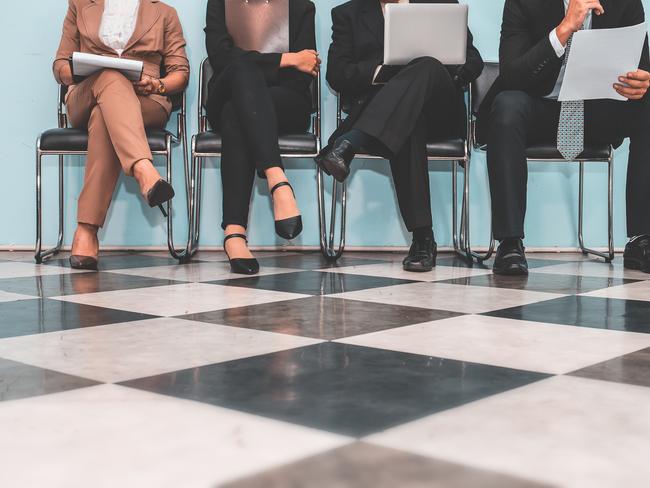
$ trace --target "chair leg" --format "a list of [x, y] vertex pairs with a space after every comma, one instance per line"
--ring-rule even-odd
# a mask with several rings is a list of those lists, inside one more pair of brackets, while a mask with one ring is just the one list
[[40, 264], [46, 259], [59, 253], [63, 246], [64, 230], [64, 155], [58, 155], [59, 164], [58, 168], [59, 190], [58, 202], [59, 218], [59, 226], [57, 240], [55, 247], [43, 251], [42, 247], [42, 220], [43, 216], [42, 209], [42, 163], [43, 155], [40, 149], [40, 140], [38, 140], [36, 146], [36, 234], [35, 257], [36, 263]]
[[614, 248], [613, 225], [613, 166], [614, 158], [612, 149], [607, 163], [608, 165], [608, 251], [605, 253], [588, 248], [585, 244], [584, 239], [584, 194], [585, 166], [584, 162], [579, 162], [579, 184], [578, 235], [579, 245], [581, 250], [584, 255], [594, 255], [604, 259], [606, 263], [611, 263], [615, 257]]
[[[317, 191], [320, 233], [320, 245], [323, 256], [329, 260], [335, 261], [339, 259], [343, 253], [345, 247], [346, 229], [346, 220], [347, 192], [345, 183], [339, 183], [333, 179], [332, 192], [331, 213], [329, 227], [327, 223], [325, 207], [325, 200], [324, 179], [322, 170], [319, 168], [317, 172]], [[340, 240], [337, 249], [335, 246], [335, 239], [339, 186], [341, 195], [341, 205]]]
[[194, 176], [194, 202], [193, 209], [194, 213], [192, 223], [192, 235], [191, 244], [192, 252], [195, 253], [198, 251], [200, 236], [201, 208], [202, 196], [203, 166], [203, 158], [194, 155], [194, 150], [193, 153], [192, 161]]

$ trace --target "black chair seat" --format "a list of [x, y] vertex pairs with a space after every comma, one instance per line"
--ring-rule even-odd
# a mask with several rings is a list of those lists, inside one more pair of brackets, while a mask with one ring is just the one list
[[[547, 144], [537, 144], [527, 148], [527, 158], [532, 159], [547, 160], [564, 159], [557, 149], [556, 144], [552, 143]], [[601, 145], [593, 145], [585, 147], [585, 149], [578, 158], [588, 160], [608, 159], [610, 152], [610, 145], [603, 144]]]
[[428, 157], [435, 157], [453, 159], [465, 159], [465, 141], [461, 139], [452, 139], [448, 140], [427, 143], [427, 153]]
[[[282, 154], [287, 155], [314, 154], [317, 150], [317, 138], [312, 134], [284, 135], [279, 138], [279, 146]], [[220, 154], [222, 150], [222, 138], [220, 134], [210, 131], [197, 134], [195, 142], [195, 152], [202, 154]]]
[[[69, 128], [63, 129], [51, 129], [41, 134], [40, 143], [40, 149], [44, 151], [79, 151], [83, 152], [87, 151], [88, 141], [88, 134], [85, 130]], [[148, 141], [152, 152], [161, 152], [166, 151], [166, 136], [171, 135], [168, 131], [161, 129], [153, 129], [147, 131]]]

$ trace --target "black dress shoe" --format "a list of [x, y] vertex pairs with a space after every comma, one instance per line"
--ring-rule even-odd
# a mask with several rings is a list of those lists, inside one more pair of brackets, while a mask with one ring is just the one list
[[78, 270], [98, 271], [98, 259], [90, 256], [72, 255], [69, 259], [70, 264], [71, 268]]
[[[277, 234], [284, 239], [291, 240], [298, 236], [303, 231], [302, 217], [299, 215], [297, 216], [275, 221], [275, 229]], [[295, 198], [295, 193], [289, 182], [284, 181], [277, 184], [270, 190], [271, 196], [281, 187], [288, 186], [294, 194]]]
[[[256, 275], [259, 271], [259, 262], [254, 258], [239, 258], [231, 259], [226, 252], [228, 258], [232, 273], [247, 275]], [[238, 238], [244, 239], [247, 243], [247, 236], [243, 234], [229, 234], [224, 239], [224, 251], [225, 249], [225, 244], [229, 239]]]
[[316, 163], [325, 173], [334, 177], [337, 181], [342, 182], [350, 175], [350, 165], [356, 154], [353, 146], [350, 141], [343, 139], [332, 144], [323, 149], [319, 155], [315, 159]]
[[164, 217], [168, 216], [166, 211], [162, 205], [172, 199], [175, 195], [173, 187], [165, 180], [161, 178], [148, 191], [146, 195], [146, 201], [150, 207], [159, 207]]
[[522, 276], [528, 275], [528, 264], [525, 255], [525, 248], [521, 239], [507, 239], [502, 241], [498, 248], [493, 268], [493, 273], [499, 275]]
[[408, 255], [403, 261], [403, 270], [411, 272], [426, 272], [431, 271], [436, 264], [437, 250], [437, 245], [433, 237], [424, 237], [426, 238], [416, 239], [414, 238]]
[[639, 270], [646, 273], [650, 273], [650, 235], [635, 237], [626, 245], [624, 255], [624, 267], [628, 269]]

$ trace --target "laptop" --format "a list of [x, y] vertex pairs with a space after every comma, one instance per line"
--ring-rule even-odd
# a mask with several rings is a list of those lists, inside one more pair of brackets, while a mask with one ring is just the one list
[[385, 36], [384, 65], [404, 65], [417, 58], [426, 56], [435, 58], [445, 65], [462, 65], [466, 63], [468, 16], [468, 6], [455, 4], [390, 4], [386, 5], [385, 20]]

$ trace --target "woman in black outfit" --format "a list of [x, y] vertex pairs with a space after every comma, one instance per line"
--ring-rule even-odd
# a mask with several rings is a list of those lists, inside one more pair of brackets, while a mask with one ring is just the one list
[[223, 136], [221, 168], [223, 188], [223, 228], [225, 232], [224, 246], [234, 273], [255, 275], [259, 270], [259, 265], [247, 247], [246, 232], [251, 194], [256, 171], [267, 180], [273, 201], [276, 233], [285, 239], [294, 239], [302, 230], [302, 221], [292, 188], [285, 175], [278, 145], [278, 134], [307, 131], [312, 108], [310, 86], [320, 67], [315, 38], [315, 6], [310, 0], [289, 0], [289, 53], [263, 53], [243, 50], [237, 47], [227, 29], [224, 0], [209, 0], [207, 10], [206, 41], [208, 56], [215, 73], [209, 84], [208, 102], [206, 109], [211, 126]]

